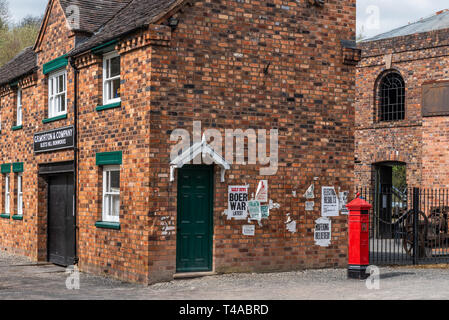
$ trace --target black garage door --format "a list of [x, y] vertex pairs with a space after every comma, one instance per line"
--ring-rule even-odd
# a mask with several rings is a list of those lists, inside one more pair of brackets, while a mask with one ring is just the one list
[[73, 265], [75, 260], [75, 227], [74, 204], [74, 187], [72, 174], [59, 174], [48, 178], [49, 185], [48, 186], [48, 257], [49, 261], [55, 264], [64, 266]]

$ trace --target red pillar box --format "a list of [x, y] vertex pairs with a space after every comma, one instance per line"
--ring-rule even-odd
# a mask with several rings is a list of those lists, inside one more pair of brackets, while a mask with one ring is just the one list
[[359, 198], [359, 194], [357, 194], [357, 198], [348, 204], [347, 207], [349, 211], [349, 251], [348, 274], [348, 278], [355, 279], [366, 279], [369, 275], [365, 273], [369, 264], [369, 211], [372, 207], [369, 203]]

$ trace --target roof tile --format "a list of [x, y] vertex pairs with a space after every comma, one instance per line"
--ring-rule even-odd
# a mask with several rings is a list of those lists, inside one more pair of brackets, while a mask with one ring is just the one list
[[60, 0], [60, 3], [66, 15], [71, 14], [70, 6], [77, 6], [79, 9], [79, 27], [78, 31], [82, 31], [90, 33], [94, 33], [103, 25], [111, 19], [121, 10], [133, 0]]
[[106, 42], [110, 40], [121, 36], [132, 31], [146, 26], [152, 23], [162, 14], [169, 11], [179, 0], [134, 0], [125, 7], [119, 12], [91, 37], [86, 41], [78, 46], [71, 54], [77, 54], [90, 49], [98, 45]]
[[37, 68], [37, 56], [32, 47], [28, 47], [21, 52], [10, 61], [4, 65], [0, 69], [0, 86], [11, 82], [21, 77], [31, 73]]
[[[68, 14], [68, 6], [75, 5], [79, 6], [80, 12], [80, 26], [78, 30], [93, 34], [78, 45], [70, 54], [73, 55], [81, 53], [106, 42], [119, 37], [155, 22], [159, 17], [170, 10], [178, 3], [182, 2], [182, 0], [59, 0], [64, 11]], [[28, 74], [37, 69], [37, 56], [32, 47], [28, 47], [15, 57], [9, 62], [0, 68], [0, 85], [3, 85]]]

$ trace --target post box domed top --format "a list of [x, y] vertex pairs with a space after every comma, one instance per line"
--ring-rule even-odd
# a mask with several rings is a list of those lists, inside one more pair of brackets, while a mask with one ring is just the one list
[[359, 194], [357, 194], [357, 198], [352, 201], [348, 204], [345, 206], [351, 211], [364, 210], [368, 210], [372, 208], [372, 205], [365, 201], [366, 200], [361, 199]]

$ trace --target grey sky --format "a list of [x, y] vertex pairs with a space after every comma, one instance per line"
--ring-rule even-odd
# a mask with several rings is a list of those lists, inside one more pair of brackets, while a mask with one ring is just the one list
[[[449, 0], [357, 0], [357, 30], [359, 34], [363, 24], [364, 28], [364, 36], [372, 36], [404, 25], [410, 22], [416, 21], [423, 17], [427, 17], [442, 9], [449, 9]], [[9, 0], [11, 13], [15, 22], [28, 15], [43, 15], [48, 0]], [[374, 6], [378, 8], [379, 12], [379, 23], [378, 27], [372, 27], [369, 20], [373, 13], [366, 13], [370, 6]]]
[[[415, 22], [422, 18], [428, 17], [443, 9], [449, 9], [449, 0], [357, 0], [357, 32], [360, 33], [363, 24], [364, 28], [363, 35], [367, 37], [373, 36], [405, 25], [411, 22]], [[373, 17], [373, 9], [368, 14], [369, 6], [374, 6], [378, 8], [379, 16], [379, 23], [377, 27], [371, 23], [370, 17]]]
[[35, 16], [39, 16], [44, 14], [47, 2], [47, 0], [9, 0], [9, 4], [10, 12], [12, 16], [13, 22], [18, 22], [24, 17], [30, 15]]

